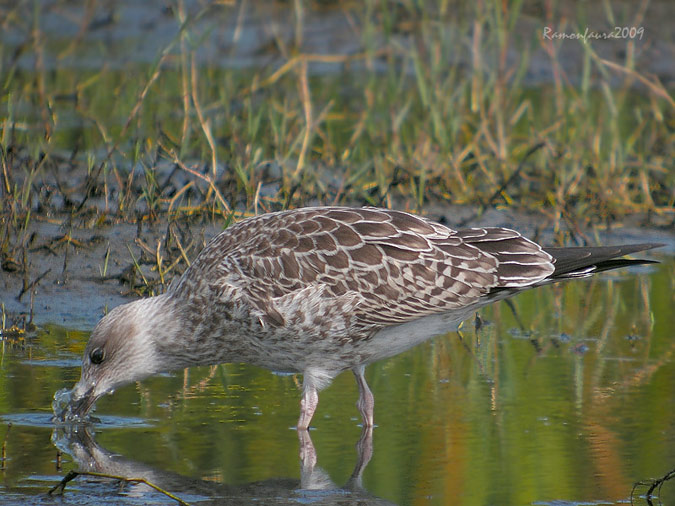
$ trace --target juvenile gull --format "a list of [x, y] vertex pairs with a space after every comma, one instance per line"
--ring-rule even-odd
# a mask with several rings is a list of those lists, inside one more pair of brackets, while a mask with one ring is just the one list
[[599, 271], [650, 261], [623, 259], [623, 255], [660, 246], [652, 243], [607, 247], [544, 248], [507, 228], [475, 228], [454, 230], [433, 221], [404, 212], [373, 208], [315, 207], [267, 214], [239, 221], [211, 240], [183, 275], [164, 294], [128, 303], [112, 310], [97, 324], [85, 349], [81, 378], [70, 393], [70, 403], [60, 416], [73, 420], [85, 415], [99, 397], [123, 385], [164, 371], [227, 362], [244, 362], [274, 370], [303, 373], [303, 389], [298, 429], [307, 429], [318, 403], [318, 392], [343, 371], [353, 370], [359, 390], [358, 406], [365, 427], [372, 427], [374, 399], [364, 377], [365, 365], [392, 356], [436, 335], [458, 329], [459, 324], [481, 307], [533, 287], [560, 280], [583, 277]]

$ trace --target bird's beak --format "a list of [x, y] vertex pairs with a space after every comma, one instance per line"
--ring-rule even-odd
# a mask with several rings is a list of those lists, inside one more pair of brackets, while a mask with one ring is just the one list
[[81, 380], [70, 390], [63, 389], [56, 393], [52, 404], [56, 421], [69, 423], [86, 421], [86, 416], [93, 407], [99, 396], [94, 393], [94, 385], [87, 387]]
[[94, 388], [93, 386], [81, 393], [77, 389], [78, 384], [73, 390], [73, 394], [68, 406], [68, 410], [72, 417], [76, 419], [82, 419], [87, 415], [94, 405], [98, 397], [94, 393]]

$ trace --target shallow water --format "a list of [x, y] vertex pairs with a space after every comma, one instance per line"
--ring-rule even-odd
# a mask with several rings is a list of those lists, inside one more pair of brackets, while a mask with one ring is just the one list
[[[468, 321], [461, 338], [454, 333], [431, 340], [399, 356], [370, 366], [366, 373], [376, 400], [371, 459], [368, 463], [369, 437], [362, 435], [356, 402], [357, 390], [351, 374], [343, 374], [322, 394], [309, 441], [300, 441], [294, 428], [298, 413], [298, 378], [238, 364], [201, 368], [153, 378], [121, 389], [99, 401], [93, 426], [55, 426], [51, 421], [51, 399], [57, 390], [71, 387], [79, 377], [78, 361], [89, 333], [47, 324], [21, 342], [4, 341], [0, 367], [0, 437], [4, 442], [0, 489], [0, 503], [119, 504], [172, 504], [172, 500], [141, 483], [119, 486], [112, 480], [81, 476], [68, 483], [60, 500], [44, 497], [70, 470], [86, 470], [147, 480], [194, 504], [216, 498], [229, 503], [414, 504], [523, 505], [629, 504], [633, 483], [662, 476], [675, 467], [675, 345], [672, 309], [675, 262], [667, 258], [664, 263], [602, 274], [594, 278], [533, 290], [513, 299], [515, 313], [504, 302], [480, 311], [483, 323], [478, 330]], [[662, 487], [659, 504], [675, 504], [675, 479]], [[307, 454], [299, 458], [300, 443], [316, 450], [316, 465]], [[647, 504], [639, 496], [646, 488], [639, 488], [633, 504]]]

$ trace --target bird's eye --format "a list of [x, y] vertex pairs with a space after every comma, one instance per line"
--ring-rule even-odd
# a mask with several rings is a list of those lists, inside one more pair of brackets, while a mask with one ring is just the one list
[[90, 353], [90, 360], [93, 364], [97, 365], [102, 363], [104, 359], [104, 350], [101, 348], [97, 348]]

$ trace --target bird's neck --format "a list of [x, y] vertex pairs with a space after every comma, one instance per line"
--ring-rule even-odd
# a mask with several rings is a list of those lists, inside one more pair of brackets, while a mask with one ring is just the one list
[[189, 366], [189, 346], [182, 337], [191, 334], [190, 321], [185, 318], [185, 309], [180, 302], [168, 293], [139, 300], [131, 303], [137, 307], [138, 314], [142, 315], [142, 319], [139, 323], [142, 327], [139, 333], [147, 344], [154, 357], [153, 363], [156, 370], [152, 373], [164, 372], [178, 369]]
[[[161, 371], [170, 371], [192, 366], [219, 363], [226, 347], [222, 334], [226, 334], [227, 326], [223, 321], [223, 315], [228, 313], [220, 305], [211, 300], [201, 300], [197, 298], [186, 298], [170, 291], [159, 296], [143, 299], [143, 303], [148, 305], [146, 325], [153, 341]], [[216, 307], [220, 309], [220, 314], [214, 314]]]

